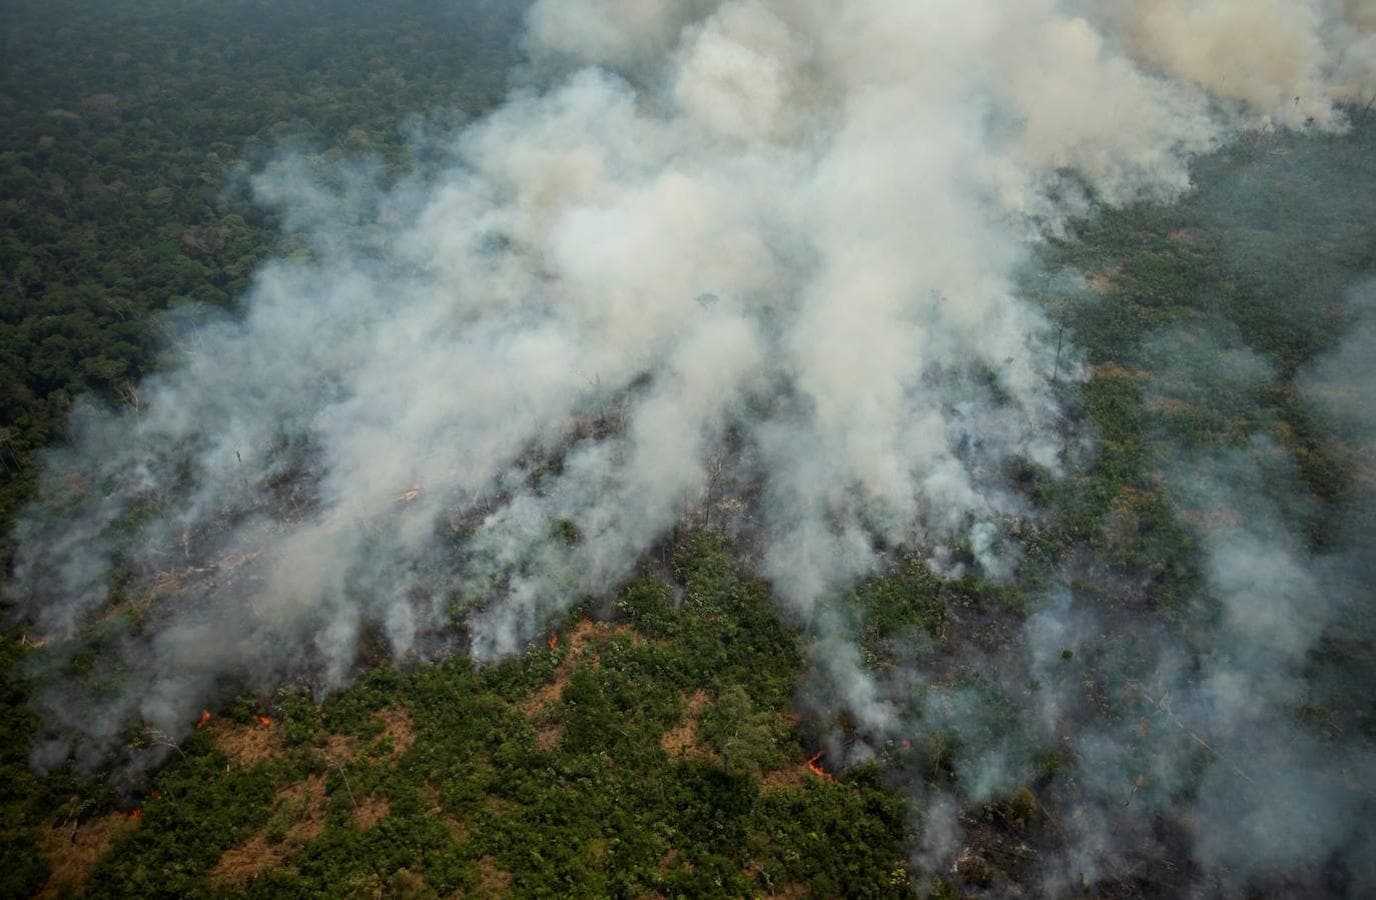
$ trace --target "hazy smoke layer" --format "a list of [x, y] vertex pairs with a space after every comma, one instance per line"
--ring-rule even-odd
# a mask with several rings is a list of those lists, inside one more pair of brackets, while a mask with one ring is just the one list
[[[1188, 186], [1187, 161], [1243, 126], [1344, 127], [1336, 108], [1376, 67], [1376, 42], [1365, 6], [1324, 0], [1057, 3], [1052, 0], [896, 2], [539, 0], [528, 17], [533, 71], [562, 73], [451, 138], [445, 171], [380, 190], [365, 170], [320, 173], [288, 159], [258, 178], [257, 189], [310, 244], [310, 260], [282, 261], [259, 273], [242, 318], [174, 327], [177, 364], [144, 385], [137, 409], [78, 411], [71, 447], [50, 456], [42, 496], [22, 526], [17, 598], [34, 634], [65, 639], [96, 616], [99, 639], [118, 648], [46, 694], [50, 738], [37, 760], [100, 762], [138, 719], [176, 736], [224, 690], [268, 687], [295, 675], [329, 686], [348, 676], [363, 641], [383, 642], [394, 656], [444, 652], [447, 625], [465, 623], [469, 651], [483, 660], [516, 650], [581, 596], [611, 589], [678, 522], [691, 515], [760, 535], [763, 569], [792, 610], [824, 636], [832, 634], [834, 593], [876, 564], [875, 544], [919, 547], [939, 563], [951, 542], [966, 541], [993, 577], [1012, 571], [1007, 525], [1025, 512], [1002, 476], [1013, 459], [1056, 472], [1060, 447], [1052, 380], [1077, 377], [1038, 310], [1016, 298], [1012, 278], [1030, 242], [1092, 204], [1171, 198]], [[840, 628], [819, 644], [823, 680], [876, 739], [893, 732], [902, 701], [870, 682]], [[1231, 553], [1240, 544], [1288, 539], [1258, 525], [1216, 537], [1213, 568], [1228, 591]], [[1272, 585], [1311, 578], [1278, 555]], [[1005, 782], [992, 767], [965, 780], [994, 792]], [[1287, 661], [1302, 650], [1247, 633]], [[930, 712], [961, 719], [959, 696]]]
[[[1288, 896], [1367, 896], [1376, 886], [1376, 832], [1371, 828], [1376, 754], [1361, 735], [1313, 726], [1312, 717], [1328, 703], [1347, 708], [1360, 687], [1343, 656], [1372, 642], [1370, 603], [1376, 583], [1369, 543], [1376, 494], [1361, 488], [1337, 522], [1327, 522], [1325, 548], [1310, 549], [1301, 531], [1312, 510], [1288, 452], [1265, 430], [1230, 452], [1173, 451], [1153, 461], [1181, 517], [1202, 540], [1202, 600], [1216, 611], [1172, 632], [1152, 616], [1133, 616], [1102, 593], [1134, 592], [1101, 572], [1069, 571], [1067, 580], [1078, 584], [1044, 599], [1011, 642], [986, 658], [978, 650], [961, 662], [987, 679], [914, 683], [919, 660], [876, 691], [902, 710], [889, 721], [889, 735], [914, 739], [934, 727], [955, 736], [963, 748], [955, 765], [961, 786], [976, 804], [999, 800], [1038, 776], [1051, 749], [1070, 763], [1068, 775], [1048, 788], [1041, 809], [1056, 818], [1060, 852], [1040, 859], [1041, 891], [1064, 896], [1105, 878], [1154, 894], [1244, 895], [1249, 889]], [[1147, 403], [1199, 404], [1218, 397], [1250, 409], [1275, 377], [1269, 366], [1231, 337], [1182, 330], [1164, 334], [1144, 350], [1158, 387]], [[1349, 299], [1359, 318], [1341, 345], [1300, 375], [1304, 394], [1362, 454], [1369, 450], [1373, 420], [1369, 361], [1376, 343], [1369, 286]], [[965, 842], [944, 798], [935, 797], [918, 863], [939, 870], [950, 865]], [[1178, 859], [1191, 853], [1195, 869], [1156, 865], [1155, 859]]]

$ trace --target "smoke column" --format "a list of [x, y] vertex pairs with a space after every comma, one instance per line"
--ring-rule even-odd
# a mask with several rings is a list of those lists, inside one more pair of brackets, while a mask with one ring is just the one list
[[[309, 261], [278, 261], [258, 273], [241, 317], [168, 321], [175, 363], [143, 385], [139, 411], [78, 408], [69, 446], [49, 454], [41, 494], [21, 525], [15, 599], [31, 636], [63, 642], [93, 632], [109, 649], [82, 678], [56, 678], [40, 699], [47, 725], [34, 762], [101, 765], [136, 721], [180, 735], [202, 706], [241, 686], [265, 690], [296, 676], [330, 688], [354, 670], [361, 635], [379, 628], [395, 658], [451, 653], [455, 622], [479, 661], [514, 653], [580, 597], [612, 590], [675, 525], [729, 494], [744, 502], [712, 511], [718, 525], [757, 541], [760, 567], [791, 614], [817, 637], [816, 708], [845, 708], [875, 747], [906, 727], [916, 674], [885, 685], [866, 674], [837, 607], [839, 593], [881, 562], [876, 546], [915, 547], [940, 568], [952, 544], [968, 541], [989, 578], [1016, 571], [1015, 523], [1031, 513], [1003, 475], [1016, 462], [1055, 477], [1066, 452], [1056, 386], [1082, 377], [1074, 354], [1014, 285], [1039, 240], [1098, 205], [1171, 199], [1189, 188], [1188, 162], [1246, 128], [1345, 129], [1340, 107], [1376, 76], [1372, 13], [1358, 0], [1035, 0], [823, 3], [810, 0], [538, 0], [527, 14], [527, 84], [498, 110], [443, 140], [444, 166], [382, 189], [364, 164], [324, 173], [286, 157], [256, 178], [255, 191], [310, 246]], [[1239, 554], [1267, 553], [1278, 591], [1314, 576], [1286, 555], [1286, 530], [1262, 524], [1213, 536], [1209, 569], [1222, 592], [1255, 603], [1233, 573]], [[1028, 622], [1030, 656], [1094, 630], [1093, 617], [1053, 604]], [[1015, 780], [1020, 749], [1004, 745], [972, 761], [966, 782], [991, 795]], [[978, 698], [929, 694], [925, 721], [974, 722]], [[1289, 632], [1251, 634], [1239, 608], [1237, 637], [1293, 662]], [[1223, 837], [1199, 855], [1235, 864], [1240, 850]], [[921, 854], [936, 861], [954, 845], [931, 829]], [[1252, 674], [1219, 657], [1216, 684]], [[955, 823], [949, 800], [934, 797], [935, 820]]]

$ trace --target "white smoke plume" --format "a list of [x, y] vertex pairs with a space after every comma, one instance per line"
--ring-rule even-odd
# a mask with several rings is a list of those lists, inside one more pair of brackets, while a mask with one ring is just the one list
[[[138, 410], [79, 409], [69, 446], [50, 454], [41, 495], [21, 526], [15, 600], [32, 636], [67, 640], [92, 623], [117, 654], [46, 689], [47, 737], [35, 761], [101, 764], [135, 721], [182, 734], [200, 708], [233, 687], [267, 689], [292, 676], [337, 686], [353, 671], [363, 634], [379, 627], [394, 658], [453, 652], [457, 624], [479, 660], [515, 652], [581, 597], [612, 590], [688, 512], [710, 502], [718, 471], [750, 501], [726, 526], [759, 535], [761, 568], [793, 615], [821, 635], [822, 682], [877, 743], [902, 723], [845, 638], [838, 593], [880, 562], [876, 545], [917, 547], [935, 559], [967, 539], [990, 577], [1008, 577], [1018, 556], [1000, 528], [1029, 512], [1002, 475], [1013, 460], [1056, 474], [1062, 448], [1055, 384], [1080, 377], [1040, 310], [1017, 296], [1015, 275], [1036, 240], [1094, 204], [1173, 198], [1189, 187], [1188, 161], [1246, 127], [1345, 127], [1338, 104], [1372, 81], [1376, 51], [1367, 7], [1335, 0], [1155, 0], [1139, 2], [808, 0], [538, 0], [528, 14], [529, 84], [501, 107], [445, 140], [446, 166], [384, 189], [364, 167], [323, 171], [289, 157], [258, 177], [256, 191], [310, 247], [309, 259], [281, 260], [258, 273], [240, 318], [169, 324], [175, 362], [142, 386]], [[964, 779], [990, 795], [1019, 779], [1021, 747], [995, 745]], [[931, 714], [965, 722], [973, 694], [930, 699]]]

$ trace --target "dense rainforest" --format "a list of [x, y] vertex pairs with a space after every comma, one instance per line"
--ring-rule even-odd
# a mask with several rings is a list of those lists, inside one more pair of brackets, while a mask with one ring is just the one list
[[[1346, 133], [1253, 132], [1193, 163], [1193, 189], [1179, 201], [1096, 209], [1035, 250], [1020, 288], [1054, 322], [1066, 345], [1064, 430], [1090, 436], [1061, 479], [1032, 467], [1008, 473], [1037, 514], [1019, 527], [1023, 551], [1016, 580], [939, 572], [919, 551], [891, 547], [891, 566], [852, 585], [845, 613], [868, 670], [896, 672], [920, 654], [932, 681], [978, 699], [978, 711], [957, 726], [939, 720], [842, 769], [822, 753], [826, 734], [856, 728], [843, 711], [828, 717], [797, 703], [817, 634], [782, 614], [748, 555], [705, 517], [686, 518], [619, 590], [586, 599], [521, 653], [496, 663], [398, 661], [364, 641], [351, 687], [322, 695], [300, 682], [210, 708], [184, 739], [142, 730], [128, 740], [165, 747], [165, 764], [126, 780], [69, 766], [37, 775], [29, 757], [41, 725], [28, 700], [43, 672], [20, 624], [0, 636], [0, 896], [222, 896], [1035, 896], [1038, 865], [1075, 843], [1066, 821], [1100, 775], [1123, 783], [1123, 812], [1154, 788], [1149, 734], [1164, 735], [1197, 772], [1221, 757], [1250, 786], [1247, 764], [1194, 732], [1139, 679], [1141, 635], [1168, 632], [1198, 650], [1225, 613], [1205, 581], [1205, 524], [1247, 511], [1172, 487], [1173, 466], [1191, 453], [1253, 454], [1309, 553], [1348, 547], [1348, 533], [1371, 534], [1371, 435], [1343, 427], [1342, 404], [1363, 402], [1363, 383], [1324, 382], [1333, 407], [1306, 400], [1314, 371], [1370, 313], [1351, 288], [1376, 275], [1376, 114], [1354, 106]], [[250, 197], [248, 178], [286, 151], [321, 167], [346, 159], [371, 159], [383, 181], [424, 166], [411, 135], [486, 112], [505, 97], [519, 56], [521, 4], [320, 0], [260, 2], [5, 0], [0, 18], [0, 528], [7, 573], [15, 551], [13, 526], [35, 493], [42, 451], [63, 444], [76, 397], [137, 410], [140, 380], [170, 364], [169, 311], [208, 305], [233, 314], [263, 262], [311, 252]], [[1316, 747], [1369, 747], [1376, 738], [1376, 645], [1367, 608], [1330, 621], [1303, 660], [1292, 702], [1297, 731]], [[1144, 737], [1113, 763], [1122, 771], [1077, 768], [1082, 749], [1031, 739], [1034, 694], [1076, 686], [1088, 697], [1082, 715]], [[1178, 828], [1161, 822], [1154, 845], [1131, 849], [1122, 867], [1063, 890], [1088, 896], [1173, 896], [1201, 878]], [[991, 673], [1039, 613], [1050, 586], [1065, 582], [1109, 623], [1095, 635], [1054, 635], [1055, 651], [1017, 691]], [[925, 870], [923, 813], [951, 795], [965, 841], [953, 861]], [[976, 801], [966, 756], [989, 744], [1011, 759], [1012, 784]], [[139, 615], [122, 608], [90, 624], [67, 674], [90, 672], [108, 620]], [[1259, 887], [1301, 896], [1308, 882], [1281, 871], [1261, 874]], [[1355, 774], [1344, 787], [1369, 814], [1372, 790]], [[576, 528], [556, 522], [560, 540], [580, 541]]]
[[93, 391], [113, 403], [131, 403], [138, 380], [156, 366], [161, 341], [153, 314], [187, 302], [231, 307], [265, 258], [293, 250], [278, 244], [272, 216], [247, 200], [246, 174], [288, 145], [318, 158], [373, 157], [395, 167], [407, 163], [407, 127], [422, 127], [426, 116], [455, 117], [480, 112], [504, 97], [520, 9], [492, 3], [481, 20], [440, 3], [237, 5], [226, 7], [194, 3], [81, 5], [7, 2], [2, 30], [5, 61], [3, 105], [4, 285], [3, 390], [6, 424], [1, 439], [7, 472], [2, 510], [8, 542], [16, 510], [31, 490], [32, 454], [60, 438], [73, 397]]

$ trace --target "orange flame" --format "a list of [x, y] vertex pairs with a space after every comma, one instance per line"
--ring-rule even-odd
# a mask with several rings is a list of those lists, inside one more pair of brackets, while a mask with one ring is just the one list
[[553, 651], [557, 649], [559, 642], [558, 633], [553, 631], [547, 641], [548, 650]]
[[807, 761], [806, 766], [811, 773], [831, 784], [837, 783], [835, 777], [825, 770], [818, 762], [823, 755], [823, 751], [819, 751]]
[[151, 788], [148, 795], [154, 799], [159, 799], [161, 795], [159, 790], [155, 788]]
[[207, 710], [203, 710], [198, 719], [195, 726], [198, 730], [210, 722], [213, 717], [211, 713]]
[[255, 718], [258, 723], [266, 727], [271, 727], [273, 721], [271, 717], [266, 715], [257, 715]]
[[132, 820], [138, 820], [142, 818], [143, 811], [141, 807], [136, 807], [128, 812], [128, 818]]

